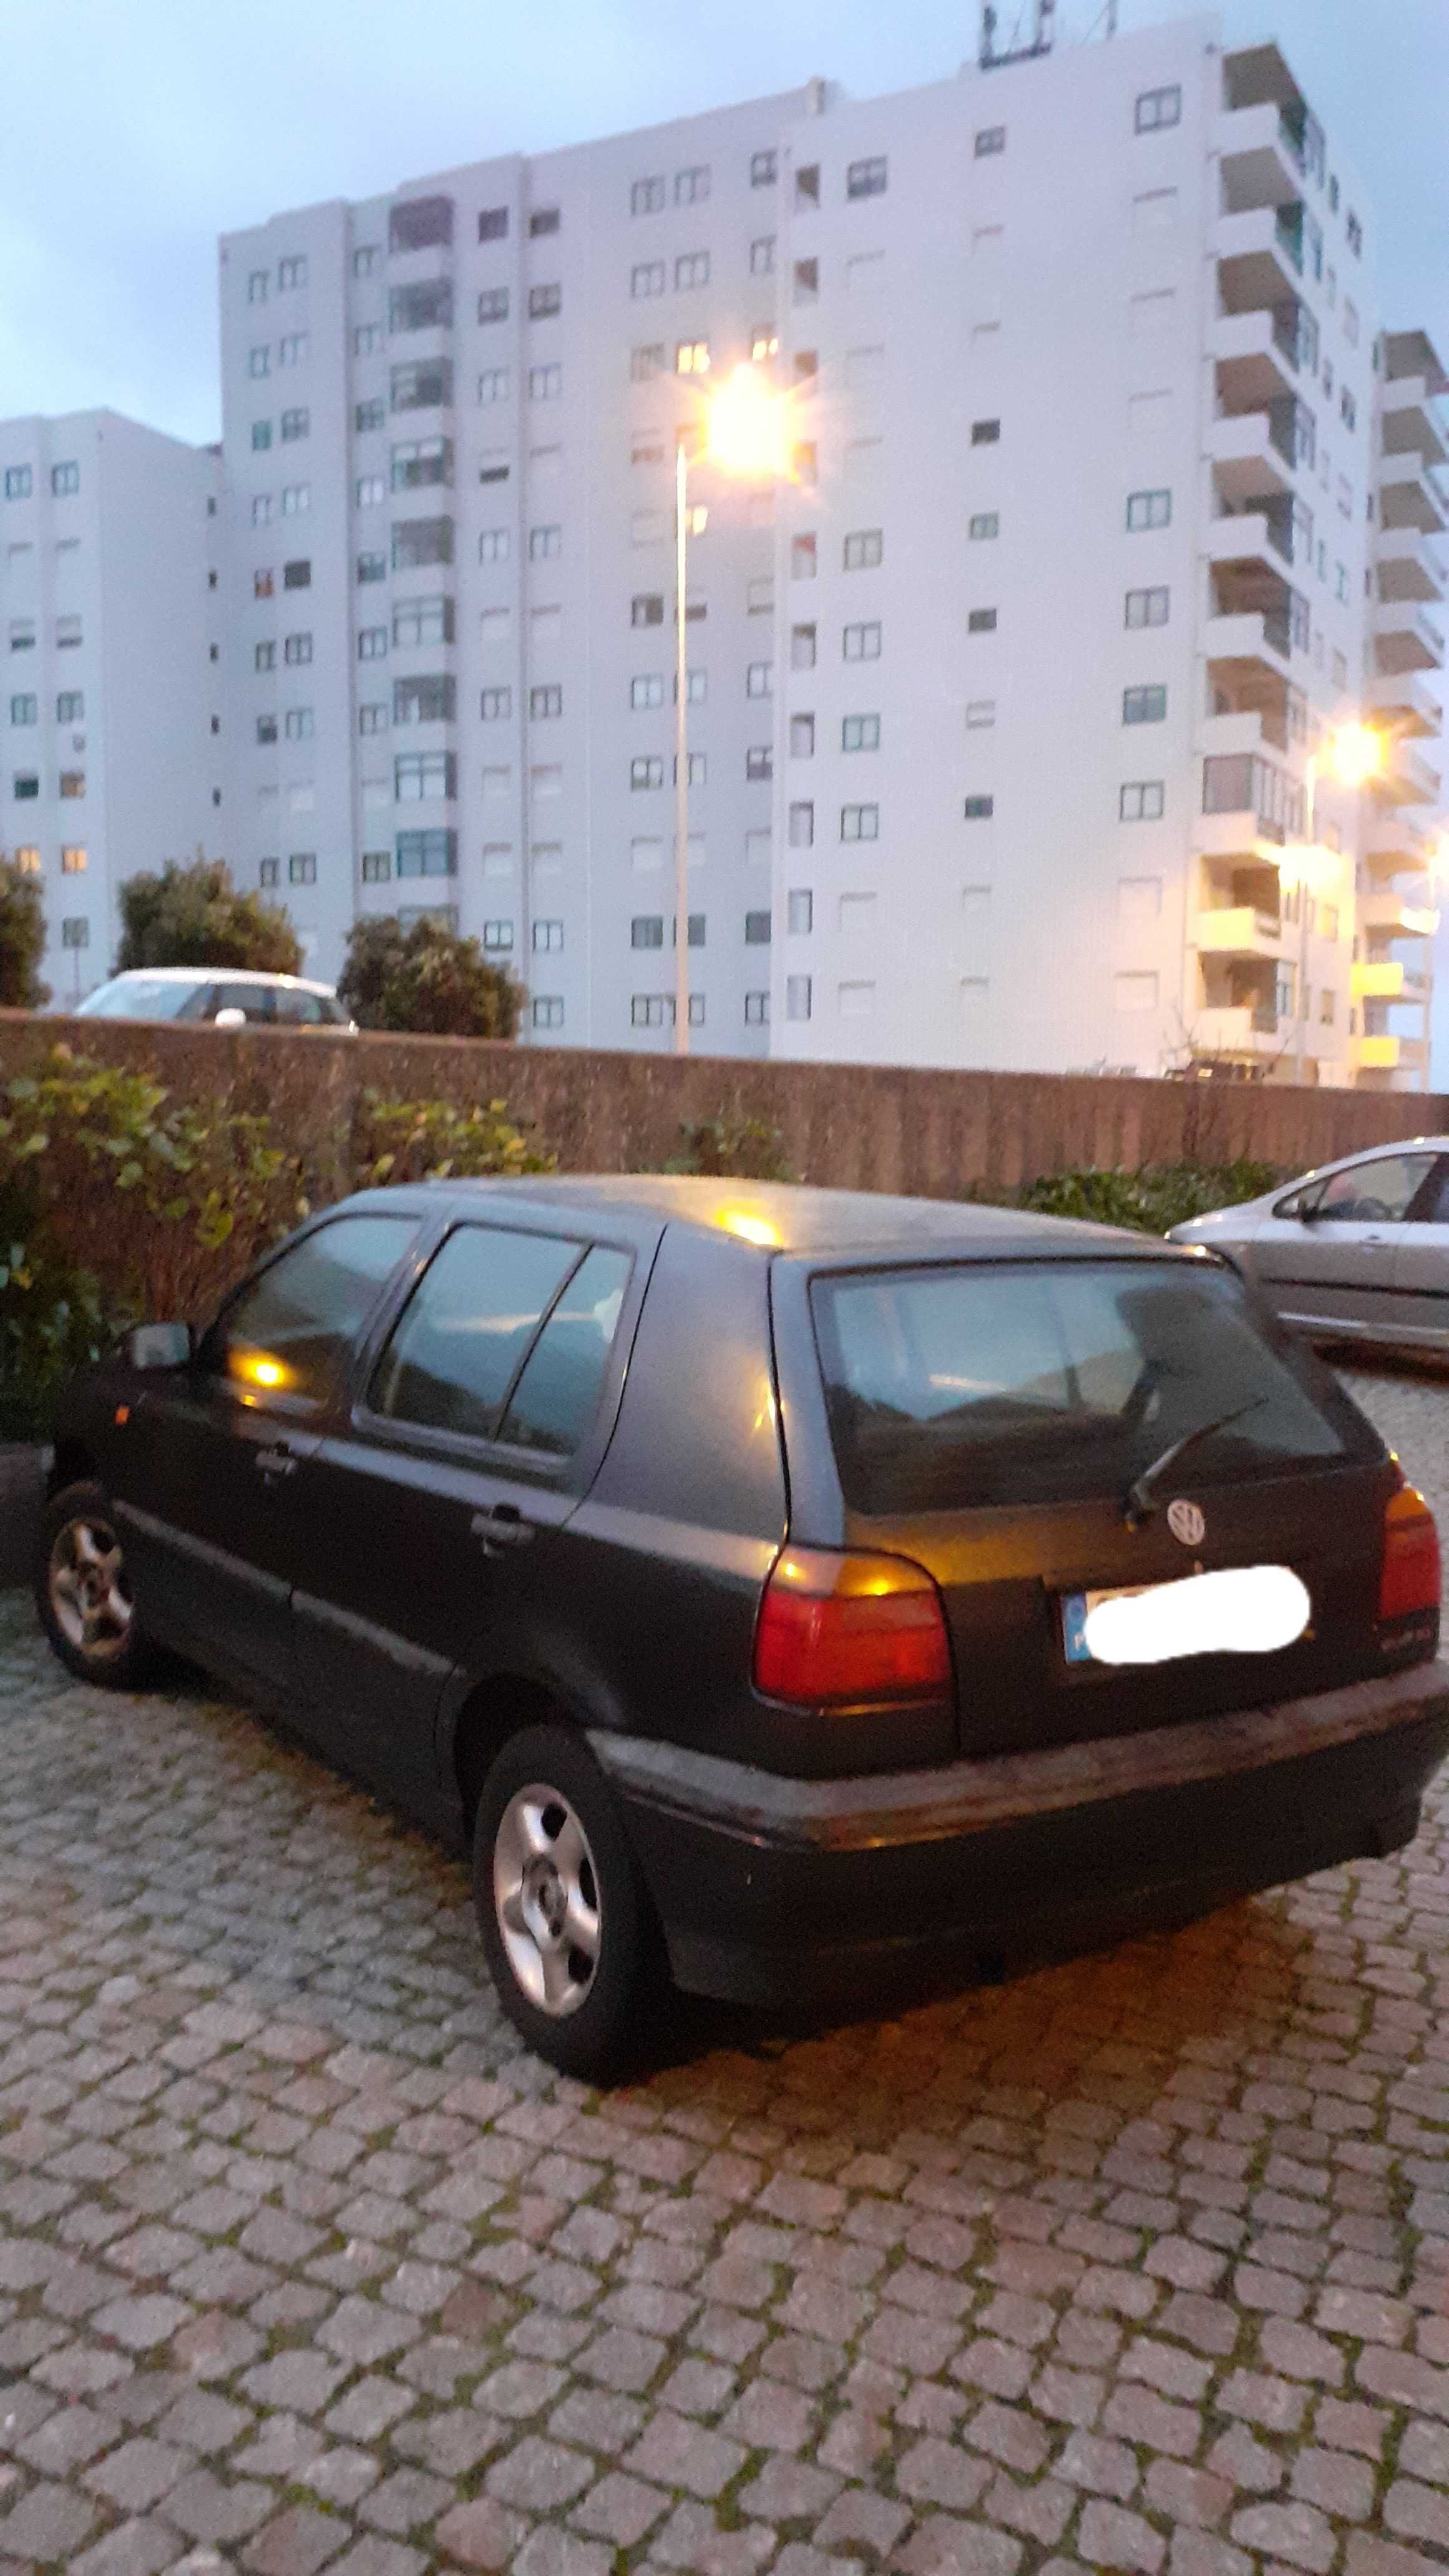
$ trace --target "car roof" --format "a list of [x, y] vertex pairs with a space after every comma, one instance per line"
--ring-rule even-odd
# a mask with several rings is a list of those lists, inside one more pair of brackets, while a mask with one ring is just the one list
[[107, 979], [108, 984], [135, 982], [184, 982], [197, 984], [222, 980], [235, 984], [294, 989], [335, 997], [334, 988], [326, 983], [277, 972], [210, 965], [158, 967], [122, 970]]
[[1096, 1250], [1180, 1258], [1180, 1250], [1157, 1239], [1114, 1228], [986, 1205], [781, 1183], [649, 1173], [437, 1181], [365, 1193], [345, 1203], [352, 1208], [390, 1201], [433, 1210], [445, 1194], [460, 1215], [524, 1212], [605, 1223], [611, 1215], [654, 1218], [712, 1234], [722, 1231], [766, 1254], [939, 1258], [953, 1253], [963, 1258], [1070, 1257]]

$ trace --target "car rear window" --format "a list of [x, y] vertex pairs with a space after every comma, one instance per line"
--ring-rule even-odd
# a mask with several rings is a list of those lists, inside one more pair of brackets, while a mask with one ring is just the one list
[[1349, 1455], [1376, 1455], [1372, 1433], [1290, 1345], [1268, 1339], [1234, 1276], [1207, 1264], [1125, 1261], [950, 1265], [818, 1277], [810, 1293], [842, 1489], [853, 1508], [873, 1514], [1070, 1501], [1121, 1494], [1177, 1440], [1234, 1412], [1239, 1418], [1197, 1444], [1181, 1470], [1181, 1485], [1193, 1490], [1270, 1472], [1320, 1469]]

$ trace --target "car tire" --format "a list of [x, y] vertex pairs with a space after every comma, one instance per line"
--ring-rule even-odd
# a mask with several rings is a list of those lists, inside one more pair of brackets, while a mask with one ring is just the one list
[[40, 1622], [57, 1657], [78, 1679], [107, 1688], [130, 1691], [144, 1686], [156, 1668], [158, 1652], [137, 1622], [127, 1570], [110, 1499], [99, 1484], [87, 1481], [70, 1484], [51, 1499], [43, 1514], [36, 1548], [34, 1596]]
[[524, 1728], [504, 1744], [484, 1780], [474, 1823], [473, 1892], [485, 1954], [502, 2006], [529, 2047], [562, 2073], [604, 2082], [624, 2071], [645, 2033], [662, 1968], [662, 1947], [646, 1891], [605, 1777], [578, 1734], [560, 1723]]

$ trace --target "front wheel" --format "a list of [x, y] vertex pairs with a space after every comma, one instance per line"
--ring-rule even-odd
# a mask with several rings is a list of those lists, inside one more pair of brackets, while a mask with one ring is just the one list
[[38, 1545], [34, 1591], [38, 1614], [55, 1653], [73, 1674], [85, 1681], [121, 1690], [142, 1687], [152, 1668], [153, 1648], [137, 1625], [129, 1577], [109, 1498], [98, 1484], [83, 1482], [69, 1486], [52, 1499], [43, 1516]]
[[484, 1781], [475, 1824], [473, 1869], [475, 1901], [486, 1958], [503, 2007], [529, 2046], [561, 2072], [601, 2081], [620, 2069], [641, 2036], [657, 1962], [648, 1900], [607, 1784], [587, 1747], [566, 1726], [547, 1724], [523, 1730], [504, 1745]]

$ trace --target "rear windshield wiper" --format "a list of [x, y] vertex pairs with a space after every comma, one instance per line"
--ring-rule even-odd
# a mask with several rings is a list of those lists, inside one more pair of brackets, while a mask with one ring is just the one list
[[1173, 1443], [1134, 1480], [1124, 1500], [1124, 1517], [1129, 1527], [1136, 1527], [1157, 1509], [1154, 1488], [1185, 1455], [1201, 1443], [1262, 1407], [1267, 1399], [1261, 1396], [1250, 1400], [1223, 1415], [1198, 1426]]

